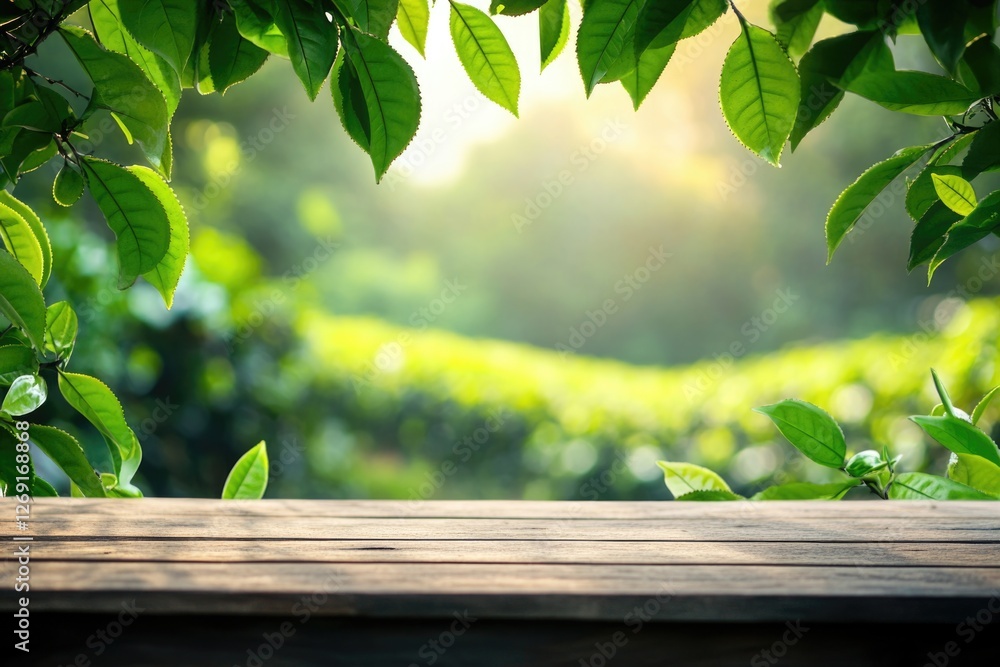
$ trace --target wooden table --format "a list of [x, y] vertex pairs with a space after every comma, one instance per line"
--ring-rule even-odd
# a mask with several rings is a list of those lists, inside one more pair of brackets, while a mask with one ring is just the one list
[[914, 665], [1000, 665], [1000, 503], [852, 502], [693, 503], [671, 502], [504, 502], [117, 500], [36, 499], [26, 531], [13, 530], [13, 501], [0, 501], [5, 542], [0, 603], [5, 619], [18, 607], [16, 548], [30, 544], [30, 653], [12, 664], [51, 665], [281, 666], [304, 665], [563, 665], [601, 667], [608, 665]]

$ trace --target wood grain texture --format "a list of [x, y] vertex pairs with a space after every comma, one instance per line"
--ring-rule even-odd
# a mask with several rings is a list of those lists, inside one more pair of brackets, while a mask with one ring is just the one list
[[[632, 609], [653, 606], [657, 620], [710, 621], [778, 621], [795, 617], [815, 621], [924, 622], [957, 622], [968, 608], [986, 605], [991, 596], [1000, 601], [1000, 568], [792, 567], [748, 565], [744, 566], [570, 565], [416, 563], [398, 564], [315, 563], [273, 564], [62, 562], [38, 562], [32, 569], [32, 609], [39, 611], [115, 611], [128, 599], [157, 613], [216, 614], [287, 614], [311, 600], [318, 603], [314, 615], [394, 617], [447, 617], [466, 608], [483, 617], [610, 620], [623, 618]], [[3, 576], [10, 579], [14, 568], [5, 566]]]
[[47, 538], [34, 554], [33, 561], [100, 561], [256, 563], [328, 562], [333, 563], [428, 563], [635, 564], [818, 565], [879, 566], [996, 567], [1000, 562], [997, 544], [958, 543], [915, 543], [901, 542], [866, 543], [784, 542], [670, 542], [625, 541], [381, 540], [268, 540], [265, 546], [254, 540], [119, 539], [105, 538], [63, 540]]
[[[981, 608], [1000, 592], [1000, 504], [897, 502], [817, 503], [607, 503], [330, 501], [231, 501], [151, 499], [128, 501], [41, 498], [33, 504], [28, 535], [32, 536], [32, 610], [41, 613], [112, 612], [132, 598], [156, 614], [244, 615], [287, 614], [303, 601], [323, 596], [315, 616], [439, 618], [467, 608], [483, 618], [618, 621], [638, 605], [655, 604], [657, 620], [676, 622], [780, 622], [793, 618], [819, 622], [957, 622], [969, 608]], [[12, 579], [16, 564], [8, 554], [0, 567], [3, 580]], [[0, 608], [13, 608], [15, 597], [9, 587], [0, 590]], [[2, 500], [0, 511], [12, 510], [10, 500]]]

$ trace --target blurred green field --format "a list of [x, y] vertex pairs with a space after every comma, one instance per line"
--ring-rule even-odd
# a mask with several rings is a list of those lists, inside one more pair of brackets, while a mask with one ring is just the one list
[[905, 417], [930, 409], [936, 403], [928, 371], [932, 363], [956, 391], [956, 400], [967, 407], [998, 380], [995, 365], [1000, 323], [997, 301], [981, 300], [966, 304], [953, 300], [939, 303], [936, 324], [907, 337], [879, 336], [836, 344], [795, 347], [771, 354], [736, 360], [729, 356], [670, 370], [574, 356], [499, 341], [475, 340], [440, 331], [402, 329], [374, 319], [331, 316], [317, 310], [304, 310], [294, 323], [304, 342], [294, 367], [312, 399], [334, 416], [308, 445], [309, 469], [349, 495], [414, 498], [664, 498], [656, 459], [685, 460], [715, 468], [747, 493], [769, 482], [826, 480], [827, 471], [807, 464], [782, 440], [766, 418], [750, 411], [751, 407], [794, 396], [822, 406], [844, 423], [853, 452], [885, 443], [903, 455], [906, 470], [942, 468], [945, 450], [929, 442]]

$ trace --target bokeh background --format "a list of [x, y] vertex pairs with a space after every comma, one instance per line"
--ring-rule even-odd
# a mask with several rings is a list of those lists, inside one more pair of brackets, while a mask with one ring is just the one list
[[[259, 439], [266, 439], [272, 465], [268, 497], [619, 499], [668, 498], [655, 460], [685, 460], [714, 467], [743, 492], [794, 479], [821, 481], [826, 473], [804, 464], [754, 407], [790, 396], [815, 401], [844, 422], [852, 451], [888, 443], [909, 470], [942, 469], [941, 451], [904, 417], [934, 406], [929, 367], [940, 370], [965, 408], [996, 381], [998, 244], [991, 238], [945, 265], [928, 287], [925, 272], [905, 270], [909, 231], [901, 187], [889, 191], [827, 267], [822, 222], [837, 194], [869, 166], [903, 147], [938, 139], [947, 130], [940, 120], [904, 117], [852, 98], [775, 170], [746, 152], [724, 126], [715, 91], [723, 55], [739, 30], [731, 15], [682, 46], [638, 113], [621, 87], [603, 86], [586, 100], [571, 45], [555, 64], [539, 75], [536, 21], [497, 17], [520, 61], [524, 81], [519, 120], [483, 99], [467, 80], [451, 46], [445, 4], [433, 8], [426, 62], [395, 34], [394, 45], [415, 66], [423, 94], [422, 130], [378, 186], [366, 155], [343, 133], [327, 91], [310, 104], [285, 61], [275, 60], [222, 97], [187, 91], [173, 122], [176, 188], [192, 223], [192, 254], [171, 311], [145, 283], [119, 293], [110, 231], [89, 199], [66, 211], [52, 203], [47, 169], [27, 176], [17, 190], [49, 223], [55, 248], [54, 294], [76, 303], [82, 326], [73, 368], [100, 376], [116, 390], [145, 450], [137, 483], [148, 495], [217, 496], [232, 462]], [[934, 68], [921, 42], [902, 36], [894, 49], [899, 67]], [[95, 122], [89, 136], [133, 163], [141, 159], [110, 126]], [[70, 82], [80, 75], [52, 39], [37, 57]], [[97, 457], [104, 446], [85, 425], [65, 422]], [[43, 419], [72, 419], [54, 396]], [[820, 37], [843, 31], [827, 16]], [[765, 2], [758, 0], [749, 17], [764, 21]], [[61, 479], [41, 461], [43, 477]]]

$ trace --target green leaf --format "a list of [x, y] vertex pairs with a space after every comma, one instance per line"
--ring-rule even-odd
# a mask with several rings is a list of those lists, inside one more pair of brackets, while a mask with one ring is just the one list
[[[31, 172], [45, 164], [57, 153], [56, 143], [43, 134], [46, 140], [42, 147], [28, 153], [20, 164], [19, 170], [21, 175]], [[30, 131], [25, 134], [32, 134]]]
[[888, 489], [888, 495], [890, 499], [899, 500], [988, 500], [992, 497], [965, 485], [942, 477], [921, 473], [910, 472], [897, 475]]
[[30, 440], [67, 475], [73, 483], [79, 487], [87, 497], [105, 497], [106, 495], [100, 479], [77, 440], [67, 433], [56, 428], [32, 424], [29, 428]]
[[428, 0], [399, 0], [396, 21], [402, 36], [409, 43], [424, 57], [429, 21], [429, 9]]
[[154, 269], [166, 255], [170, 239], [170, 223], [164, 208], [155, 195], [138, 176], [118, 165], [105, 161], [85, 157], [82, 162], [90, 191], [112, 230], [116, 233], [119, 262], [119, 288], [129, 287], [138, 276]]
[[945, 70], [955, 74], [958, 63], [966, 48], [964, 33], [965, 25], [968, 18], [968, 7], [964, 1], [953, 2], [921, 2], [916, 4], [916, 19], [920, 30], [932, 53]]
[[47, 311], [47, 321], [45, 341], [45, 350], [54, 353], [58, 359], [69, 360], [75, 345], [78, 329], [78, 320], [76, 314], [68, 302], [62, 301], [50, 305]]
[[570, 13], [567, 6], [567, 0], [549, 0], [541, 6], [538, 17], [539, 24], [540, 68], [542, 72], [560, 55], [568, 42], [571, 24], [570, 19]]
[[958, 415], [951, 398], [944, 384], [935, 370], [932, 367], [931, 373], [934, 386], [946, 414], [952, 417], [957, 417]]
[[718, 490], [700, 490], [687, 493], [674, 498], [679, 501], [725, 501], [742, 500], [746, 498], [730, 491]]
[[624, 76], [621, 80], [623, 86], [630, 96], [633, 102], [634, 110], [638, 109], [661, 75], [676, 49], [676, 45], [670, 45], [660, 48], [647, 48], [639, 58], [636, 69]]
[[978, 403], [972, 413], [971, 418], [973, 424], [978, 424], [979, 421], [984, 413], [998, 393], [1000, 393], [1000, 385], [990, 390]]
[[287, 40], [275, 23], [273, 14], [253, 0], [229, 0], [229, 5], [234, 11], [238, 29], [244, 37], [261, 48], [271, 53], [284, 57], [288, 57], [288, 45]]
[[711, 25], [729, 9], [727, 0], [651, 0], [642, 4], [636, 20], [634, 49], [637, 56], [649, 48], [659, 49], [676, 43], [682, 39], [696, 35]]
[[54, 104], [47, 105], [38, 99], [29, 99], [14, 108], [3, 117], [3, 126], [8, 128], [15, 127], [21, 127], [29, 130], [51, 134], [61, 132], [63, 127], [72, 113], [65, 99], [50, 90], [42, 88], [36, 88], [36, 95], [52, 102], [52, 95], [57, 96], [60, 103], [57, 108]]
[[381, 179], [391, 163], [405, 148], [412, 139], [419, 124], [421, 106], [419, 89], [413, 71], [397, 52], [380, 40], [352, 28], [344, 28], [341, 33], [346, 61], [352, 65], [367, 111], [370, 133], [370, 144], [367, 150], [374, 166], [377, 182]]
[[14, 128], [10, 131], [17, 130], [10, 142], [10, 148], [0, 152], [0, 162], [7, 177], [12, 183], [16, 183], [21, 175], [30, 171], [40, 165], [40, 160], [48, 160], [51, 156], [50, 149], [53, 145], [50, 135]]
[[1000, 122], [991, 122], [977, 132], [962, 163], [964, 169], [976, 174], [997, 169], [1000, 165]]
[[163, 208], [168, 220], [169, 228], [169, 240], [167, 250], [161, 260], [149, 271], [143, 272], [143, 276], [161, 295], [167, 308], [172, 306], [175, 291], [184, 268], [189, 248], [189, 230], [187, 218], [181, 205], [173, 191], [165, 181], [155, 172], [147, 168], [138, 165], [128, 167], [128, 171], [136, 177], [151, 191]]
[[960, 483], [995, 497], [1000, 497], [1000, 467], [982, 457], [970, 454], [955, 454], [952, 462], [949, 466], [949, 478], [956, 482]]
[[46, 230], [37, 214], [29, 207], [8, 192], [0, 188], [0, 203], [17, 212], [26, 222], [32, 231], [41, 248], [43, 264], [42, 275], [40, 286], [44, 288], [51, 274], [52, 264], [52, 253], [51, 244]]
[[28, 271], [39, 286], [43, 286], [44, 270], [44, 260], [41, 246], [32, 229], [24, 218], [15, 210], [0, 202], [0, 238], [9, 253]]
[[33, 497], [58, 497], [58, 493], [53, 486], [43, 479], [37, 476], [33, 476], [32, 481], [32, 493]]
[[93, 82], [94, 88], [90, 104], [91, 109], [104, 109], [113, 112], [143, 150], [148, 160], [157, 168], [166, 171], [167, 167], [164, 163], [164, 154], [168, 146], [167, 140], [169, 119], [165, 98], [139, 67], [126, 56], [106, 50], [97, 43], [89, 32], [77, 27], [65, 25], [59, 29], [65, 41]]
[[945, 207], [943, 203], [938, 200], [928, 209], [915, 226], [911, 234], [909, 259], [907, 269], [911, 270], [920, 265], [931, 260], [943, 244], [948, 232], [962, 217]]
[[0, 313], [16, 327], [22, 331], [37, 351], [43, 350], [46, 310], [44, 300], [38, 284], [31, 275], [13, 256], [6, 252], [0, 252]]
[[845, 472], [852, 477], [857, 478], [861, 478], [888, 467], [888, 460], [884, 458], [879, 452], [872, 450], [865, 450], [856, 454], [849, 459], [844, 467]]
[[928, 277], [929, 282], [938, 267], [948, 258], [986, 237], [1000, 226], [1000, 189], [985, 197], [965, 218], [956, 223], [949, 229], [944, 242], [934, 256], [930, 263]]
[[959, 70], [963, 81], [968, 87], [973, 88], [983, 97], [1000, 93], [1000, 49], [989, 36], [984, 34], [969, 44], [966, 48], [961, 60]]
[[730, 488], [718, 474], [706, 468], [689, 463], [658, 461], [658, 466], [664, 471], [666, 487], [677, 498], [693, 492], [704, 491], [711, 491], [732, 492]]
[[22, 345], [11, 344], [0, 346], [0, 386], [8, 386], [16, 379], [24, 375], [33, 375], [37, 373], [39, 365], [34, 351], [30, 348]]
[[154, 53], [165, 59], [177, 73], [183, 70], [194, 50], [200, 3], [189, 0], [133, 0], [122, 3], [120, 16], [123, 24], [130, 34], [141, 44]]
[[889, 186], [894, 180], [918, 161], [933, 146], [927, 145], [902, 149], [891, 157], [869, 168], [852, 184], [841, 193], [828, 214], [825, 227], [828, 251], [828, 263], [832, 258], [834, 253], [848, 233], [885, 188]]
[[273, 0], [276, 7], [274, 17], [275, 23], [287, 40], [288, 55], [296, 74], [302, 83], [310, 99], [314, 101], [337, 56], [338, 32], [336, 25], [328, 20], [323, 12], [315, 10], [307, 0]]
[[263, 497], [268, 482], [269, 466], [265, 443], [261, 441], [242, 456], [233, 467], [226, 480], [222, 494], [222, 499], [259, 499]]
[[791, 131], [797, 113], [801, 91], [798, 76], [794, 66], [781, 46], [771, 33], [750, 24], [740, 17], [741, 32], [727, 53], [722, 69], [720, 88], [720, 100], [726, 121], [734, 135], [749, 149], [774, 166], [779, 166], [782, 151]]
[[109, 50], [125, 55], [141, 68], [147, 77], [165, 97], [168, 117], [172, 117], [179, 103], [181, 95], [181, 83], [177, 72], [171, 64], [139, 43], [125, 28], [121, 18], [121, 5], [123, 0], [91, 0], [88, 7], [96, 35], [103, 46]]
[[776, 37], [779, 41], [793, 57], [801, 56], [808, 51], [824, 12], [824, 6], [822, 0], [772, 0], [769, 10], [771, 19], [776, 28]]
[[826, 11], [842, 22], [867, 27], [877, 22], [880, 18], [879, 11], [879, 3], [868, 0], [826, 0]]
[[515, 57], [506, 39], [490, 17], [474, 7], [449, 0], [451, 8], [450, 15], [450, 32], [459, 59], [473, 84], [484, 96], [517, 116], [521, 77]]
[[918, 115], [938, 116], [962, 114], [978, 97], [974, 92], [947, 77], [916, 71], [898, 70], [891, 72], [867, 72], [853, 80], [840, 83], [845, 89], [891, 110]]
[[397, 0], [353, 0], [356, 6], [351, 15], [356, 21], [361, 31], [375, 36], [381, 41], [386, 41], [389, 31], [398, 11]]
[[823, 484], [819, 484], [799, 482], [770, 487], [752, 496], [750, 500], [839, 500], [851, 489], [859, 485], [857, 481]]
[[197, 89], [200, 94], [209, 95], [215, 92], [215, 83], [212, 79], [212, 71], [209, 61], [209, 50], [215, 38], [215, 33], [218, 32], [219, 23], [214, 20], [210, 22], [200, 22], [198, 35], [195, 39], [195, 52], [191, 54], [191, 58], [188, 62], [187, 68], [181, 76], [183, 82], [190, 82], [191, 87]]
[[335, 108], [341, 121], [342, 125], [352, 139], [366, 152], [370, 151], [371, 141], [371, 125], [359, 77], [352, 64], [344, 60], [343, 52], [341, 52], [334, 64], [333, 73], [335, 84], [331, 86]]
[[223, 95], [229, 87], [245, 80], [259, 70], [269, 53], [246, 39], [239, 33], [234, 15], [226, 14], [221, 22], [216, 27], [209, 45], [209, 67], [212, 81], [216, 90]]
[[119, 484], [128, 485], [141, 459], [141, 450], [138, 440], [130, 427], [126, 423], [121, 405], [109, 387], [97, 379], [90, 376], [60, 371], [58, 378], [59, 388], [66, 401], [101, 433], [105, 440], [114, 465], [114, 472], [118, 479]]
[[490, 6], [490, 13], [495, 14], [502, 14], [508, 16], [517, 16], [526, 14], [534, 11], [545, 4], [546, 0], [492, 0]]
[[8, 390], [0, 407], [0, 412], [15, 417], [31, 413], [43, 404], [47, 397], [47, 388], [43, 379], [37, 375], [24, 375], [15, 379]]
[[960, 166], [935, 164], [933, 157], [910, 184], [906, 194], [905, 202], [908, 214], [916, 221], [920, 220], [935, 203], [940, 203], [940, 199], [933, 181], [933, 175], [943, 175], [962, 176], [964, 172]]
[[976, 208], [977, 198], [973, 185], [960, 176], [944, 174], [932, 174], [931, 178], [936, 192], [943, 203], [950, 209], [962, 216], [967, 216]]
[[76, 203], [82, 195], [85, 185], [81, 173], [71, 166], [67, 161], [57, 174], [53, 183], [53, 197], [57, 204], [65, 207], [69, 207]]
[[[937, 143], [940, 147], [934, 156], [934, 162], [938, 165], [951, 165], [957, 157], [970, 147], [978, 132], [978, 130], [966, 133], [954, 136], [948, 141], [942, 143]], [[973, 177], [979, 173], [969, 170], [969, 178]]]
[[768, 416], [790, 443], [806, 456], [815, 462], [825, 466], [838, 469], [843, 467], [846, 453], [846, 444], [843, 433], [834, 419], [828, 414], [816, 406], [803, 401], [788, 399], [775, 404], [754, 408], [755, 411]]
[[917, 424], [930, 436], [948, 449], [958, 454], [973, 454], [984, 458], [1000, 466], [1000, 454], [996, 445], [989, 436], [972, 424], [960, 418], [946, 414], [941, 416], [911, 416], [910, 420]]
[[577, 37], [577, 54], [580, 69], [588, 98], [598, 83], [619, 78], [633, 68], [635, 63], [634, 33], [640, 4], [639, 0], [592, 0], [584, 13]]

